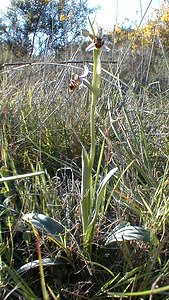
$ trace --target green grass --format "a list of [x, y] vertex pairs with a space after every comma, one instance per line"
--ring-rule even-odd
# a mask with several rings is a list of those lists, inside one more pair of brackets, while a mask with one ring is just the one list
[[[122, 53], [117, 54], [117, 65], [102, 65], [101, 84], [96, 94], [84, 88], [71, 94], [68, 89], [71, 72], [82, 74], [82, 65], [34, 65], [30, 67], [13, 67], [2, 71], [0, 102], [1, 115], [0, 128], [1, 132], [0, 145], [1, 161], [0, 226], [0, 299], [148, 299], [169, 299], [168, 273], [169, 197], [168, 172], [169, 142], [168, 128], [169, 122], [168, 112], [169, 106], [167, 86], [153, 83], [165, 75], [166, 69], [164, 60], [159, 61], [160, 53], [153, 58], [158, 63], [150, 66], [147, 54], [142, 70], [146, 73], [149, 65], [149, 80], [146, 84], [138, 80], [142, 74], [138, 67], [135, 75], [132, 68], [138, 56], [129, 51], [125, 58]], [[89, 63], [89, 73], [88, 80], [94, 85], [98, 78], [93, 73], [93, 65]], [[109, 58], [111, 54], [102, 53], [102, 59]], [[92, 97], [94, 97], [94, 109], [90, 110]], [[160, 62], [164, 71], [162, 75], [158, 67]], [[17, 176], [31, 173], [32, 177]], [[85, 153], [81, 162], [82, 147]], [[83, 210], [86, 214], [84, 220], [81, 215]], [[32, 176], [37, 172], [44, 172], [36, 176]], [[86, 197], [88, 202], [84, 204], [83, 199]], [[91, 115], [94, 122], [91, 128]], [[117, 172], [110, 171], [117, 167]], [[88, 55], [91, 53], [83, 53], [84, 57]], [[90, 196], [86, 196], [90, 189]], [[82, 193], [82, 184], [85, 185]]]

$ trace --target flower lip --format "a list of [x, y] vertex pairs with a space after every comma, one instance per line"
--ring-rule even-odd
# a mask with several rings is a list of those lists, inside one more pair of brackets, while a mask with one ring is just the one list
[[91, 51], [95, 49], [99, 49], [97, 50], [102, 49], [104, 51], [109, 52], [110, 50], [111, 49], [104, 44], [104, 40], [102, 38], [98, 37], [96, 37], [92, 43], [86, 48], [86, 51]]
[[86, 49], [85, 51], [91, 51], [95, 49], [97, 49], [97, 50], [101, 49], [106, 52], [109, 52], [110, 50], [110, 48], [105, 45], [103, 40], [99, 38], [98, 38], [90, 44]]

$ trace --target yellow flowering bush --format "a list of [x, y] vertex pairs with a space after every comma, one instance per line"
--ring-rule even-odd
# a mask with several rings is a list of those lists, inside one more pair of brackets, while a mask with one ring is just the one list
[[164, 49], [168, 51], [169, 49], [168, 39], [169, 35], [169, 5], [168, 5], [158, 10], [155, 10], [155, 15], [154, 19], [148, 21], [146, 25], [140, 28], [135, 29], [131, 32], [128, 35], [128, 39], [132, 42], [131, 47], [132, 45], [132, 49], [138, 49], [143, 46], [146, 47], [151, 46], [153, 42], [155, 44], [153, 45], [155, 48], [159, 48], [159, 40], [162, 45], [163, 45]]
[[154, 10], [155, 14], [144, 26], [134, 29], [121, 27], [118, 23], [115, 28], [114, 32], [109, 31], [107, 34], [108, 40], [112, 40], [113, 42], [117, 47], [118, 48], [122, 48], [126, 42], [130, 42], [131, 44], [131, 49], [134, 50], [138, 50], [142, 48], [147, 48], [152, 46], [153, 45], [157, 50], [161, 44], [167, 52], [169, 49], [169, 45], [168, 41], [169, 37], [169, 5], [163, 5], [161, 9], [158, 9]]

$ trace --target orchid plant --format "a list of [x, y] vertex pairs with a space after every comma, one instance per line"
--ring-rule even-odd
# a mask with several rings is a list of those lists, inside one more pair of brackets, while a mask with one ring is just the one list
[[[80, 208], [81, 218], [83, 229], [83, 241], [84, 253], [88, 253], [90, 256], [92, 249], [92, 244], [94, 236], [96, 222], [100, 211], [100, 208], [104, 193], [105, 193], [106, 185], [111, 176], [117, 171], [117, 168], [113, 168], [106, 176], [99, 185], [99, 176], [100, 166], [103, 154], [104, 142], [102, 147], [97, 169], [96, 176], [93, 176], [93, 169], [95, 157], [95, 109], [100, 87], [101, 79], [101, 51], [109, 51], [110, 49], [104, 44], [104, 40], [101, 36], [101, 30], [96, 37], [92, 24], [89, 20], [90, 24], [92, 33], [87, 30], [82, 31], [83, 36], [88, 37], [92, 40], [91, 44], [86, 48], [86, 51], [93, 51], [93, 76], [92, 83], [90, 87], [91, 93], [90, 118], [90, 150], [89, 155], [83, 147], [82, 152], [82, 174], [81, 197], [81, 201]], [[84, 79], [84, 77], [78, 78], [79, 81]]]

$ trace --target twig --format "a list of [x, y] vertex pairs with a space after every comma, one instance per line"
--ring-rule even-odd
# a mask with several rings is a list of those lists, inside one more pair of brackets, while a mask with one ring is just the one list
[[[5, 63], [1, 65], [1, 69], [2, 68], [13, 66], [24, 66], [41, 65], [56, 65], [61, 64], [78, 63], [93, 63], [93, 60], [69, 60], [71, 61], [66, 61], [50, 62], [23, 62], [9, 63]], [[117, 62], [118, 61], [104, 60], [103, 59], [102, 63], [106, 63], [107, 65], [107, 63], [116, 64]]]

